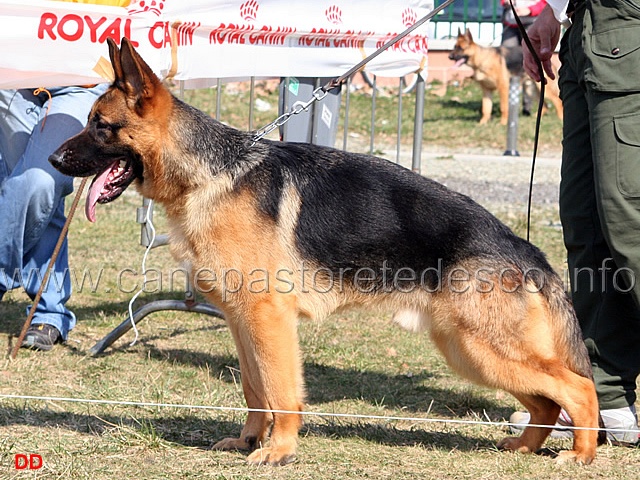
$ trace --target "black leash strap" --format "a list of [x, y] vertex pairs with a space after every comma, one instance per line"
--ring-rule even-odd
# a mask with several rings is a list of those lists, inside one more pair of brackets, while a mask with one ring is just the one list
[[526, 240], [530, 240], [532, 197], [535, 168], [539, 139], [539, 135], [541, 122], [542, 110], [544, 100], [545, 84], [546, 82], [542, 63], [538, 56], [516, 11], [512, 0], [508, 0], [523, 40], [533, 56], [536, 63], [541, 80], [540, 84], [540, 95], [536, 119], [532, 160], [529, 188], [527, 210], [527, 229]]

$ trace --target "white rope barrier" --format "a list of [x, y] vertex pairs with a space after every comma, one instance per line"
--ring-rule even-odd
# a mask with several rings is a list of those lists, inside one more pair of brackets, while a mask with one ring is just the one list
[[[524, 425], [505, 422], [497, 422], [489, 420], [472, 420], [413, 417], [344, 413], [304, 411], [292, 411], [272, 409], [259, 409], [243, 407], [212, 406], [134, 401], [62, 397], [4, 394], [0, 394], [0, 400], [28, 400], [77, 403], [101, 405], [145, 407], [188, 409], [249, 413], [254, 412], [280, 414], [292, 414], [304, 416], [310, 416], [375, 420], [415, 422], [445, 424], [477, 425], [505, 427], [513, 426], [522, 428]], [[571, 426], [562, 426], [561, 430], [600, 430], [595, 428]], [[616, 428], [611, 430], [618, 434], [635, 432], [636, 431]], [[549, 428], [549, 425], [529, 424], [528, 426], [534, 427]]]

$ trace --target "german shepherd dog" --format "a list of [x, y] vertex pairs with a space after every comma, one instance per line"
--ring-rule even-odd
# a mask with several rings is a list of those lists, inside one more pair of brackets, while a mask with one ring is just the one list
[[[497, 90], [500, 106], [500, 123], [505, 126], [508, 121], [510, 75], [525, 76], [522, 66], [522, 53], [520, 48], [514, 61], [507, 61], [507, 56], [514, 56], [510, 53], [505, 52], [503, 48], [481, 46], [475, 42], [470, 31], [467, 29], [463, 34], [459, 29], [454, 47], [449, 56], [450, 59], [456, 61], [456, 67], [465, 64], [472, 68], [473, 72], [472, 78], [479, 83], [483, 95], [482, 99], [480, 124], [485, 124], [491, 119], [493, 104], [493, 95]], [[563, 112], [563, 106], [560, 98], [557, 80], [552, 80], [547, 77], [545, 87], [545, 98], [551, 101], [556, 110], [558, 117], [562, 120]], [[547, 109], [543, 104], [543, 112]]]
[[[530, 411], [532, 424], [553, 426], [562, 406], [577, 427], [572, 450], [560, 453], [560, 458], [589, 464], [595, 456], [598, 432], [598, 406], [589, 360], [574, 313], [559, 279], [539, 249], [519, 237], [469, 198], [386, 160], [307, 144], [260, 140], [254, 143], [252, 134], [223, 125], [171, 95], [126, 38], [119, 48], [112, 39], [108, 43], [116, 80], [92, 108], [86, 129], [64, 143], [49, 159], [60, 172], [76, 176], [97, 175], [89, 191], [87, 213], [93, 218], [95, 203], [111, 202], [134, 181], [141, 194], [165, 206], [170, 225], [170, 245], [175, 258], [189, 263], [195, 284], [223, 313], [237, 347], [244, 395], [250, 411], [239, 437], [220, 440], [213, 448], [250, 450], [249, 463], [281, 465], [294, 460], [305, 392], [297, 326], [300, 316], [316, 319], [348, 306], [381, 307], [395, 310], [394, 321], [414, 331], [427, 330], [454, 370], [474, 381], [510, 392]], [[527, 427], [521, 436], [503, 439], [498, 446], [507, 450], [533, 453], [540, 448], [552, 428]]]

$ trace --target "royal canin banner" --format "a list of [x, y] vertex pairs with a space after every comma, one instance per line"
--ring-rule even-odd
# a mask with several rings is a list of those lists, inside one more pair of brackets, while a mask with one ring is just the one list
[[[106, 39], [128, 37], [146, 61], [160, 77], [184, 81], [187, 88], [213, 84], [214, 79], [232, 80], [251, 77], [310, 76], [331, 77], [340, 75], [433, 9], [433, 0], [82, 0], [76, 2], [60, 0], [0, 0], [0, 88], [16, 88], [98, 83], [110, 80], [112, 75]], [[426, 26], [422, 26], [368, 65], [367, 70], [380, 76], [400, 76], [426, 68], [427, 44]]]

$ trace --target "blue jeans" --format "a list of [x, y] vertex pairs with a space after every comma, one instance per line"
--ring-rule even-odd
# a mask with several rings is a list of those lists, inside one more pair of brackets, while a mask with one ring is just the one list
[[[48, 157], [67, 139], [79, 132], [85, 125], [91, 107], [100, 94], [107, 88], [106, 84], [89, 89], [78, 87], [50, 88], [51, 100], [45, 91], [36, 96], [32, 89], [14, 90], [0, 90], [0, 298], [7, 290], [22, 287], [32, 300], [37, 293], [65, 221], [64, 208], [64, 197], [73, 191], [73, 178], [62, 175], [49, 164]], [[33, 318], [32, 324], [49, 324], [57, 328], [65, 340], [77, 320], [65, 305], [71, 294], [71, 281], [68, 266], [68, 253], [66, 239], [60, 251]]]

